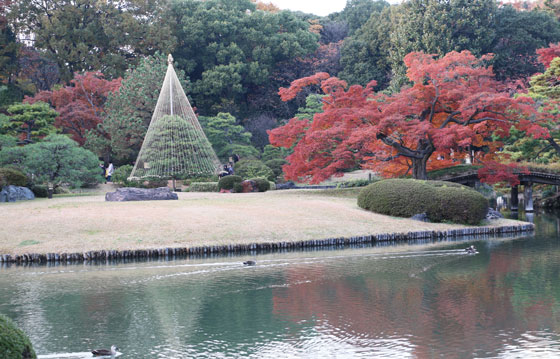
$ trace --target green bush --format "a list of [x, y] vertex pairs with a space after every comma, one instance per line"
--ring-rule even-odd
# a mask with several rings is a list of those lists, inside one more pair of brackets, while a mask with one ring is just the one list
[[190, 192], [218, 192], [218, 182], [193, 182], [189, 185], [188, 190]]
[[245, 179], [258, 177], [267, 179], [273, 181], [275, 178], [274, 172], [260, 160], [252, 159], [244, 159], [239, 161], [235, 165], [234, 169], [236, 175], [240, 176]]
[[195, 182], [201, 183], [212, 182], [216, 182], [220, 179], [217, 175], [214, 175], [210, 176], [205, 176], [191, 177], [183, 179], [183, 184], [188, 186], [192, 183], [197, 183]]
[[242, 177], [235, 175], [227, 175], [229, 176], [222, 177], [218, 182], [218, 189], [219, 191], [223, 189], [228, 190], [233, 190], [236, 183], [240, 184], [243, 180]]
[[126, 186], [131, 181], [128, 181], [128, 177], [129, 177], [132, 171], [133, 167], [132, 165], [124, 165], [118, 167], [113, 171], [112, 178], [111, 177], [112, 182]]
[[4, 167], [5, 168], [0, 168], [0, 188], [5, 186], [12, 185], [25, 187], [28, 183], [28, 178], [24, 173], [17, 169]]
[[484, 219], [488, 208], [487, 200], [481, 194], [470, 188], [459, 184], [440, 181], [424, 181], [408, 179], [391, 179], [373, 183], [362, 189], [358, 197], [358, 206], [374, 212], [394, 216], [407, 218], [419, 213], [426, 213], [430, 221], [435, 222], [449, 221], [467, 224], [477, 224]]
[[34, 185], [31, 187], [31, 191], [34, 193], [35, 197], [42, 198], [47, 198], [48, 196], [48, 190], [47, 186], [43, 185]]
[[363, 179], [357, 179], [355, 180], [345, 181], [337, 183], [337, 188], [346, 188], [359, 187], [363, 187], [377, 181], [377, 179], [373, 180]]
[[264, 162], [264, 164], [272, 170], [276, 179], [280, 178], [283, 174], [283, 172], [282, 168], [284, 164], [289, 163], [284, 159], [274, 159]]
[[261, 192], [265, 192], [271, 189], [270, 183], [267, 179], [261, 178], [253, 178], [252, 181], [255, 181], [257, 187], [260, 193]]
[[242, 182], [235, 182], [233, 186], [233, 192], [236, 193], [242, 193], [243, 191], [243, 189]]
[[443, 186], [436, 189], [436, 196], [430, 201], [430, 205], [426, 212], [428, 218], [434, 222], [449, 221], [455, 223], [461, 223], [473, 225], [478, 224], [485, 218], [488, 211], [488, 201], [483, 195], [476, 191], [467, 187], [449, 187]]
[[0, 314], [0, 357], [3, 359], [26, 359], [37, 358], [29, 339], [24, 332], [17, 328], [13, 322], [7, 317]]

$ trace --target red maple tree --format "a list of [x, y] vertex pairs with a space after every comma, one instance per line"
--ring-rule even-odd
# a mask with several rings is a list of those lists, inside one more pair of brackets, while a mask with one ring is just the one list
[[549, 46], [550, 47], [537, 49], [536, 52], [538, 55], [538, 61], [542, 63], [543, 64], [545, 68], [549, 68], [551, 61], [555, 58], [560, 56], [560, 43], [555, 43], [557, 44], [550, 43]]
[[294, 81], [289, 88], [278, 91], [283, 101], [288, 101], [306, 86], [319, 84], [325, 94], [323, 112], [315, 115], [312, 121], [293, 119], [286, 125], [269, 131], [270, 144], [282, 147], [294, 147], [294, 153], [287, 158], [289, 163], [283, 168], [287, 179], [317, 183], [334, 175], [340, 175], [346, 170], [358, 167], [372, 169], [388, 177], [410, 173], [417, 179], [427, 179], [427, 169], [447, 167], [469, 156], [473, 160], [480, 163], [495, 159], [501, 143], [494, 139], [508, 136], [512, 126], [525, 131], [536, 138], [548, 136], [548, 130], [540, 126], [542, 118], [531, 97], [511, 97], [502, 84], [495, 80], [492, 68], [484, 66], [492, 56], [476, 57], [467, 51], [449, 53], [441, 58], [419, 52], [409, 53], [404, 60], [408, 68], [407, 75], [413, 85], [391, 96], [374, 92], [375, 80], [365, 87], [355, 85], [350, 87], [343, 81], [323, 73]]
[[70, 85], [54, 91], [41, 91], [33, 97], [26, 97], [24, 102], [33, 103], [40, 101], [50, 103], [60, 115], [55, 120], [55, 126], [62, 129], [63, 133], [71, 134], [74, 140], [83, 145], [86, 139], [86, 134], [87, 130], [96, 129], [98, 124], [102, 122], [104, 111], [104, 105], [110, 92], [118, 91], [121, 84], [121, 78], [110, 81], [104, 79], [104, 75], [99, 72], [87, 72], [83, 75], [76, 73], [73, 80], [70, 81]]

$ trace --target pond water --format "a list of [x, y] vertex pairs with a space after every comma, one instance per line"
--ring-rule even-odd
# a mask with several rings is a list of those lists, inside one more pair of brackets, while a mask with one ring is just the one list
[[[85, 265], [13, 267], [0, 269], [0, 312], [9, 316], [29, 335], [38, 354], [44, 358], [83, 358], [93, 348], [117, 345], [123, 354], [119, 358], [334, 358], [408, 357], [485, 358], [539, 358], [560, 356], [560, 222], [557, 217], [541, 215], [534, 218], [538, 230], [533, 237], [372, 247], [178, 261], [104, 265]], [[473, 243], [481, 253], [469, 256], [462, 249]], [[256, 267], [244, 267], [241, 262], [248, 259], [257, 260]]]

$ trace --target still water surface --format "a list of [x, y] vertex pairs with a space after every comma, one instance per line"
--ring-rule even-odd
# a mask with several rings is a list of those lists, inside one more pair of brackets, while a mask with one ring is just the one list
[[[89, 349], [117, 344], [123, 353], [119, 358], [373, 358], [434, 358], [527, 358], [560, 357], [560, 223], [557, 217], [541, 215], [535, 218], [538, 233], [530, 237], [390, 246], [224, 258], [111, 265], [86, 265], [15, 267], [0, 269], [0, 312], [9, 316], [29, 335], [38, 354], [50, 358], [65, 357], [82, 358]], [[477, 255], [468, 255], [461, 249], [473, 243], [481, 252]], [[241, 262], [250, 258], [257, 261], [257, 267], [244, 267]]]

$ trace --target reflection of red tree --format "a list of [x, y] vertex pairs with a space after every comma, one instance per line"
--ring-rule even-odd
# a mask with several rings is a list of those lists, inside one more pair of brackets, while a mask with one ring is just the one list
[[[320, 278], [314, 278], [307, 268], [288, 268], [286, 274], [287, 282], [292, 284], [287, 287], [277, 288], [273, 291], [273, 313], [295, 321], [314, 320], [338, 329], [328, 334], [349, 338], [370, 338], [407, 337], [415, 347], [414, 356], [421, 358], [438, 356], [444, 354], [448, 357], [470, 356], [474, 353], [495, 353], [501, 350], [503, 343], [496, 339], [502, 328], [512, 328], [506, 338], [515, 338], [527, 331], [539, 329], [544, 323], [550, 328], [558, 328], [558, 319], [552, 311], [556, 304], [553, 300], [544, 300], [522, 308], [514, 307], [512, 286], [508, 281], [524, 270], [526, 271], [537, 258], [521, 261], [521, 250], [491, 253], [489, 264], [480, 271], [460, 270], [453, 266], [435, 281], [427, 283], [421, 279], [408, 277], [404, 274], [386, 276], [380, 272], [373, 272], [367, 279], [354, 282], [324, 279], [338, 277], [327, 273], [331, 270], [328, 266], [322, 269]], [[436, 285], [432, 287], [422, 288], [426, 285]]]

